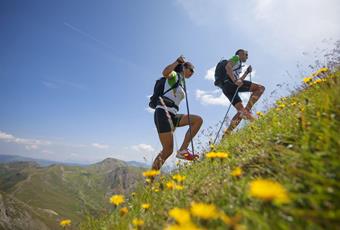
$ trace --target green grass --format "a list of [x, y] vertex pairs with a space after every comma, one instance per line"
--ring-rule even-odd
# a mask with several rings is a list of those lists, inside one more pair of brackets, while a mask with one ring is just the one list
[[[72, 229], [76, 229], [79, 224], [83, 219], [87, 215], [97, 216], [106, 212], [111, 207], [108, 201], [109, 197], [112, 192], [130, 193], [135, 186], [136, 182], [142, 180], [142, 169], [129, 166], [120, 161], [111, 159], [104, 162], [91, 165], [87, 167], [57, 165], [53, 165], [48, 167], [28, 167], [26, 163], [16, 163], [0, 165], [0, 189], [13, 197], [27, 206], [26, 211], [41, 220], [52, 229], [61, 229], [59, 225], [60, 219], [67, 218], [72, 220]], [[58, 216], [54, 215], [48, 215], [43, 209], [51, 210], [59, 214]], [[22, 212], [18, 207], [17, 212]]]
[[[227, 225], [220, 220], [213, 220], [203, 221], [197, 218], [192, 218], [195, 225], [203, 229], [230, 229], [234, 228], [259, 229], [340, 229], [340, 133], [340, 72], [336, 71], [328, 81], [309, 87], [304, 87], [293, 95], [282, 99], [280, 103], [286, 105], [281, 109], [272, 108], [262, 117], [222, 141], [216, 150], [231, 153], [227, 160], [217, 160], [205, 159], [190, 165], [181, 165], [178, 169], [179, 174], [187, 176], [184, 182], [184, 190], [179, 191], [166, 189], [165, 183], [172, 179], [167, 175], [159, 179], [152, 187], [160, 188], [158, 192], [153, 191], [151, 186], [145, 186], [141, 185], [137, 188], [135, 196], [129, 196], [124, 206], [129, 207], [129, 213], [123, 217], [119, 216], [118, 208], [112, 208], [110, 213], [99, 218], [88, 217], [87, 221], [82, 223], [81, 229], [132, 229], [132, 219], [137, 217], [143, 219], [145, 223], [142, 229], [163, 229], [176, 222], [169, 216], [168, 211], [175, 207], [179, 207], [188, 209], [192, 201], [213, 204], [229, 216], [239, 216], [237, 224], [232, 226]], [[278, 205], [251, 197], [249, 193], [249, 183], [256, 178], [265, 178], [278, 182], [288, 191], [290, 203]], [[231, 176], [230, 172], [237, 167], [242, 167], [243, 175], [238, 178]], [[151, 203], [151, 208], [145, 212], [141, 208], [141, 203]]]

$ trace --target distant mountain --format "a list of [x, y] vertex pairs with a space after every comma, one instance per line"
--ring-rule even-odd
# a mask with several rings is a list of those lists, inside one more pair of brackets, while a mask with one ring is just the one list
[[61, 164], [75, 166], [84, 166], [87, 164], [69, 163], [48, 160], [42, 159], [38, 159], [27, 157], [16, 155], [0, 155], [0, 163], [4, 163], [15, 162], [24, 161], [22, 162], [32, 161], [36, 162], [41, 166], [46, 167], [44, 166], [49, 166], [55, 164]]
[[128, 164], [131, 166], [139, 167], [144, 168], [150, 168], [151, 166], [151, 165], [144, 163], [136, 161], [127, 161], [127, 165]]
[[[67, 162], [62, 162], [47, 160], [43, 159], [39, 159], [21, 156], [19, 155], [1, 155], [0, 153], [0, 163], [20, 162], [37, 162], [40, 166], [44, 167], [49, 166], [55, 164], [60, 164], [74, 166], [87, 166], [90, 164], [83, 164]], [[152, 167], [148, 164], [142, 162], [134, 161], [126, 161], [126, 163], [130, 166], [145, 168], [149, 168]]]
[[[13, 215], [3, 216], [3, 210], [0, 205], [0, 228], [11, 229], [59, 229], [58, 223], [61, 218], [70, 218], [75, 225], [88, 214], [95, 215], [99, 213], [108, 212], [112, 207], [109, 203], [109, 197], [113, 194], [123, 194], [127, 195], [133, 191], [140, 181], [143, 181], [142, 174], [143, 169], [138, 167], [131, 166], [127, 163], [123, 161], [111, 158], [108, 158], [100, 162], [86, 166], [74, 166], [62, 164], [54, 164], [44, 167], [33, 161], [17, 161], [0, 164], [0, 189], [3, 200], [10, 200], [12, 205], [6, 205], [6, 208], [12, 210]], [[12, 223], [21, 223], [30, 218], [32, 219], [32, 224], [36, 224], [40, 228], [34, 228], [20, 227], [20, 224], [9, 227], [5, 224]], [[24, 210], [25, 215], [20, 216], [21, 210]], [[42, 224], [46, 225], [46, 228]]]

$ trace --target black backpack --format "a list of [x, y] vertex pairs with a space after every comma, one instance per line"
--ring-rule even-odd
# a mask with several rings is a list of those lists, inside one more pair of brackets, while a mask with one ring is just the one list
[[225, 68], [226, 64], [227, 66], [228, 60], [221, 60], [217, 65], [215, 71], [215, 80], [214, 85], [217, 86], [223, 86], [224, 81], [227, 79], [227, 73]]
[[178, 79], [174, 85], [164, 92], [164, 87], [167, 79], [164, 77], [161, 78], [157, 80], [154, 87], [154, 91], [152, 96], [150, 98], [149, 107], [153, 109], [155, 109], [158, 104], [159, 99], [160, 95], [161, 97], [167, 93], [168, 92], [178, 87], [179, 86], [180, 78], [178, 75]]

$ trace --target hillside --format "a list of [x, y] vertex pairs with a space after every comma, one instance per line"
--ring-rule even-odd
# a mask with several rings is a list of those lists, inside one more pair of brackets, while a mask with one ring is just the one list
[[[15, 162], [4, 164], [0, 164], [0, 192], [2, 190], [3, 204], [12, 214], [4, 218], [0, 217], [0, 226], [6, 224], [12, 223], [12, 228], [8, 227], [7, 229], [43, 229], [45, 228], [28, 228], [24, 225], [20, 228], [20, 223], [27, 222], [22, 218], [31, 219], [31, 224], [44, 224], [47, 229], [59, 229], [59, 220], [70, 217], [75, 225], [87, 214], [96, 215], [100, 213], [105, 213], [108, 206], [108, 197], [113, 193], [129, 193], [135, 188], [136, 184], [142, 177], [140, 168], [129, 166], [124, 162], [116, 159], [108, 158], [101, 162], [84, 167], [55, 164], [48, 167], [42, 167], [34, 162]], [[19, 217], [15, 219], [15, 212]], [[25, 210], [25, 216], [21, 210]]]
[[134, 226], [139, 229], [247, 229], [340, 229], [340, 162], [339, 158], [340, 148], [340, 71], [327, 75], [320, 70], [313, 78], [305, 78], [300, 89], [288, 97], [280, 99], [275, 106], [264, 114], [259, 113], [259, 119], [226, 138], [216, 148], [216, 152], [207, 153], [204, 159], [192, 164], [179, 164], [176, 177], [164, 176], [158, 177], [151, 186], [139, 186], [133, 195], [129, 195], [123, 204], [119, 204], [118, 208], [112, 208], [112, 212], [99, 218], [91, 217], [81, 225], [81, 229], [132, 229]]
[[4, 193], [0, 192], [0, 229], [37, 229], [46, 230], [50, 229], [43, 221], [42, 215], [47, 217], [48, 213], [43, 211], [44, 210], [35, 209], [11, 196], [9, 196]]

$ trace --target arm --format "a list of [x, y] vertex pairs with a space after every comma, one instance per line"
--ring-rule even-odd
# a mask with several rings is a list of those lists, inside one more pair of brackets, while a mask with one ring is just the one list
[[175, 62], [169, 65], [164, 69], [162, 73], [164, 77], [168, 79], [172, 77], [171, 74], [171, 72], [175, 69], [178, 64], [179, 64], [177, 60]]
[[174, 69], [175, 69], [178, 64], [182, 64], [185, 63], [185, 59], [182, 55], [178, 58], [177, 58], [175, 62], [169, 65], [164, 69], [162, 73], [164, 77], [168, 79], [172, 77], [171, 74]]
[[233, 64], [230, 60], [225, 67], [227, 73], [233, 82], [235, 83], [236, 79], [236, 77], [234, 75], [232, 67], [233, 67]]
[[252, 72], [252, 68], [249, 64], [249, 66], [243, 75], [240, 79], [243, 81], [247, 76], [248, 74]]

